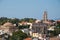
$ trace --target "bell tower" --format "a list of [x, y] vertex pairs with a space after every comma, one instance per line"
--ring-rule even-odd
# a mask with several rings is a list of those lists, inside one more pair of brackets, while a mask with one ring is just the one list
[[47, 17], [47, 11], [44, 11], [43, 17], [43, 21], [47, 21], [48, 20]]

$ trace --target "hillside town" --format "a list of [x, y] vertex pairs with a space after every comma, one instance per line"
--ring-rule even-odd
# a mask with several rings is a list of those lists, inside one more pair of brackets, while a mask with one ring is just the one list
[[[28, 19], [27, 20], [24, 20], [22, 19], [20, 22], [18, 19], [17, 20], [12, 19], [13, 21], [10, 20], [9, 19], [5, 21], [3, 21], [3, 24], [2, 21], [0, 21], [0, 40], [60, 40], [60, 20], [53, 20], [53, 19], [51, 20], [48, 19], [48, 14], [47, 11], [44, 11], [44, 13], [43, 13], [43, 18], [41, 20], [35, 19], [34, 20], [29, 19], [30, 21], [28, 21]], [[2, 20], [2, 18], [0, 18]], [[4, 20], [4, 17], [3, 20]], [[16, 21], [14, 22], [14, 21]]]

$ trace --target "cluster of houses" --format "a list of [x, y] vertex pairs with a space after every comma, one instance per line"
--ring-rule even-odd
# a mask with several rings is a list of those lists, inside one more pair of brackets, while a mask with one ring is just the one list
[[[36, 21], [32, 23], [24, 22], [17, 24], [20, 25], [30, 25], [30, 27], [29, 28], [21, 29], [21, 30], [27, 34], [28, 35], [29, 35], [33, 38], [35, 38], [42, 39], [46, 37], [48, 33], [48, 30], [52, 30], [53, 32], [55, 25], [56, 27], [56, 21], [48, 20], [47, 17], [47, 12], [45, 10], [43, 17], [43, 19], [41, 20], [36, 20]], [[10, 34], [8, 35], [12, 35], [13, 30], [14, 31], [15, 31], [19, 30], [16, 28], [16, 24], [13, 24], [9, 22], [7, 22], [2, 25], [0, 25], [0, 35], [1, 35], [5, 33]]]
[[[34, 22], [33, 23], [24, 22], [24, 23], [22, 23], [22, 24], [25, 24], [25, 25], [30, 25], [29, 29], [28, 29], [29, 31], [27, 31], [28, 32], [27, 34], [29, 33], [32, 38], [37, 38], [42, 40], [47, 37], [46, 36], [49, 36], [49, 34], [48, 31], [54, 31], [54, 29], [56, 26], [57, 25], [57, 22], [52, 20], [49, 20], [47, 19], [47, 12], [46, 11], [44, 12], [43, 19], [42, 20], [37, 20]], [[24, 30], [26, 30], [26, 29], [23, 29], [23, 32], [24, 32]], [[20, 23], [21, 24], [21, 23]], [[26, 32], [26, 31], [25, 31]]]

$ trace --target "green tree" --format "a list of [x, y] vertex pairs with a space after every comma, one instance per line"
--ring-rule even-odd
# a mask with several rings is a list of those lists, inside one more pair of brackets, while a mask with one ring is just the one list
[[10, 19], [10, 22], [14, 24], [19, 22], [19, 19], [17, 18], [13, 18], [15, 19]]
[[56, 28], [55, 29], [55, 33], [56, 35], [60, 34], [60, 24], [57, 24]]
[[58, 36], [56, 35], [60, 34], [60, 24], [59, 24], [55, 27], [54, 31], [50, 31], [51, 36]]
[[27, 22], [31, 22], [31, 23], [35, 21], [37, 19], [31, 18], [24, 18], [20, 20], [20, 22], [24, 21]]
[[20, 31], [14, 32], [13, 33], [13, 34], [11, 38], [9, 39], [12, 40], [22, 40], [28, 37], [27, 34], [26, 34], [19, 30]]
[[2, 25], [9, 20], [7, 17], [1, 17], [0, 20], [0, 25]]
[[31, 26], [29, 25], [21, 25], [17, 27], [19, 28], [17, 29], [21, 29], [28, 28]]

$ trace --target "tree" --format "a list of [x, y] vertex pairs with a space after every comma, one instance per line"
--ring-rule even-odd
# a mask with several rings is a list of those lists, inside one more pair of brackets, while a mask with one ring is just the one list
[[17, 18], [13, 18], [15, 19], [10, 19], [10, 22], [14, 24], [18, 23], [19, 21], [19, 19]]
[[54, 30], [55, 31], [50, 31], [52, 37], [53, 36], [58, 36], [56, 35], [60, 34], [60, 24], [57, 24], [57, 25]]
[[35, 21], [37, 19], [31, 18], [24, 18], [20, 20], [20, 22], [24, 21], [25, 22], [31, 22], [31, 23]]
[[7, 17], [1, 17], [0, 20], [0, 25], [2, 25], [9, 20], [8, 19]]
[[31, 26], [29, 25], [21, 25], [17, 27], [19, 28], [17, 29], [21, 29], [28, 28]]
[[55, 27], [55, 31], [56, 35], [60, 34], [60, 24], [57, 24], [56, 29]]
[[11, 38], [9, 39], [12, 40], [22, 40], [28, 37], [27, 34], [26, 34], [19, 30], [20, 31], [14, 32], [13, 33], [13, 34]]

